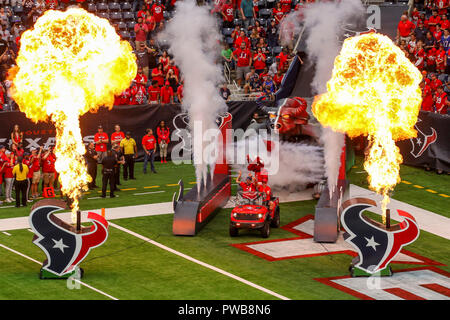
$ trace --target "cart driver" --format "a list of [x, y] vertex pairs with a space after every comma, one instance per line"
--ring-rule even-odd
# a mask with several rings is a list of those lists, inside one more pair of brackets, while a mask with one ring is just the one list
[[262, 176], [261, 183], [262, 184], [258, 186], [258, 191], [262, 193], [263, 195], [263, 199], [264, 203], [268, 205], [270, 210], [272, 210], [274, 205], [274, 202], [270, 199], [272, 199], [272, 195], [271, 188], [267, 185], [268, 180], [267, 176]]

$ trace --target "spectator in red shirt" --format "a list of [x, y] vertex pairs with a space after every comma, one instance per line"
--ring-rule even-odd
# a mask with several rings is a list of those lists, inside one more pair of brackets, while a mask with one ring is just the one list
[[56, 10], [58, 6], [58, 0], [46, 0], [46, 6], [48, 10]]
[[446, 116], [448, 106], [450, 103], [447, 99], [447, 93], [444, 92], [442, 86], [439, 86], [437, 89], [434, 100], [435, 104], [435, 111], [436, 113], [445, 114]]
[[442, 81], [437, 78], [436, 74], [432, 74], [431, 77], [431, 79], [430, 86], [433, 91], [435, 91], [440, 87], [443, 85]]
[[167, 163], [166, 156], [167, 158], [167, 153], [168, 145], [170, 142], [170, 129], [165, 126], [165, 122], [164, 121], [160, 121], [160, 123], [158, 127], [157, 128], [157, 132], [158, 142], [160, 149], [160, 153], [161, 163]]
[[422, 107], [421, 105], [422, 110], [431, 112], [432, 110], [433, 112], [433, 105], [434, 103], [432, 90], [430, 86], [424, 81], [423, 80], [420, 84], [420, 86], [422, 90]]
[[410, 35], [414, 32], [415, 27], [414, 23], [411, 22], [406, 15], [401, 15], [401, 20], [398, 25], [397, 30], [397, 37], [396, 35], [397, 44], [404, 40], [407, 44], [408, 43], [410, 39]]
[[241, 187], [243, 192], [254, 192], [256, 191], [255, 180], [250, 174], [246, 177], [245, 182], [243, 181], [241, 181], [242, 172], [240, 170], [238, 176], [236, 179], [236, 183]]
[[447, 9], [449, 5], [449, 1], [447, 0], [435, 0], [435, 5], [438, 10], [438, 15], [446, 15], [447, 13]]
[[271, 11], [273, 11], [272, 16], [274, 17], [275, 21], [276, 24], [278, 25], [284, 17], [284, 13], [282, 9], [281, 3], [279, 2], [277, 2], [276, 7]]
[[273, 81], [277, 88], [280, 88], [282, 80], [283, 80], [284, 75], [282, 71], [280, 70], [278, 70], [277, 74], [273, 76]]
[[225, 4], [222, 7], [220, 13], [223, 19], [223, 25], [221, 25], [225, 28], [232, 28], [234, 24], [233, 22], [234, 20], [234, 9], [232, 5], [230, 0], [227, 0]]
[[165, 8], [162, 4], [161, 5], [159, 0], [155, 3], [154, 3], [151, 9], [151, 12], [155, 19], [156, 23], [159, 23], [164, 19], [163, 12]]
[[6, 196], [5, 202], [10, 203], [14, 201], [12, 197], [12, 190], [14, 183], [14, 177], [12, 172], [16, 161], [14, 153], [13, 153], [9, 151], [5, 151], [5, 159], [4, 157], [2, 168], [3, 166], [3, 171], [5, 183], [5, 198]]
[[151, 168], [152, 173], [156, 173], [154, 165], [154, 158], [156, 150], [157, 144], [157, 142], [152, 130], [153, 129], [148, 129], [146, 130], [147, 134], [142, 138], [142, 144], [144, 151], [144, 158], [143, 173], [146, 174], [147, 172], [147, 165], [149, 160], [150, 160]]
[[165, 104], [173, 103], [173, 99], [174, 93], [172, 88], [170, 85], [169, 81], [166, 81], [165, 86], [164, 85], [161, 89], [160, 98], [160, 103], [164, 105]]
[[31, 182], [31, 197], [36, 199], [39, 195], [38, 191], [38, 187], [41, 177], [41, 170], [40, 172], [41, 164], [41, 155], [43, 147], [41, 146], [38, 153], [36, 148], [31, 148], [30, 166], [32, 173], [33, 171]]
[[150, 85], [148, 89], [148, 99], [150, 104], [158, 104], [160, 99], [160, 94], [161, 90], [159, 86], [158, 85], [158, 81], [154, 80], [153, 79], [151, 87]]
[[244, 43], [247, 48], [250, 48], [251, 45], [250, 40], [246, 35], [246, 34], [244, 30], [245, 29], [241, 29], [241, 30], [238, 37], [236, 39], [234, 43], [235, 48], [237, 48], [241, 47], [241, 44]]
[[446, 61], [447, 61], [446, 57], [446, 53], [442, 43], [439, 46], [439, 48], [436, 53], [436, 69], [438, 73], [445, 73], [446, 65]]
[[439, 24], [441, 19], [439, 15], [438, 17], [438, 12], [435, 10], [432, 11], [432, 16], [428, 19], [428, 23], [427, 27], [432, 34], [435, 30], [436, 25]]
[[56, 174], [55, 166], [56, 158], [55, 154], [53, 152], [53, 146], [51, 146], [44, 154], [42, 158], [42, 167], [43, 177], [44, 187], [53, 187], [54, 185]]
[[163, 65], [162, 63], [158, 63], [156, 69], [155, 67], [152, 71], [152, 82], [153, 80], [157, 81], [159, 87], [162, 87], [164, 84], [164, 74]]
[[429, 72], [434, 73], [436, 69], [436, 58], [437, 50], [434, 46], [428, 50], [426, 54], [426, 61], [427, 65], [426, 70]]
[[433, 31], [433, 36], [436, 40], [438, 42], [440, 41], [443, 33], [439, 24], [437, 24], [434, 33]]
[[264, 53], [263, 54], [262, 49], [263, 48], [259, 47], [253, 57], [253, 65], [255, 68], [256, 73], [259, 75], [263, 72], [265, 67], [266, 67], [266, 57]]
[[122, 132], [119, 124], [117, 124], [114, 126], [114, 130], [115, 130], [111, 135], [111, 144], [119, 144], [120, 146], [120, 142], [125, 138], [125, 134]]
[[292, 5], [292, 0], [282, 0], [278, 1], [281, 3], [282, 12], [285, 14], [289, 13], [291, 11]]
[[109, 139], [108, 135], [104, 132], [102, 127], [100, 124], [98, 127], [98, 131], [94, 136], [95, 151], [97, 152], [98, 158], [98, 162], [100, 163], [102, 159], [106, 156], [107, 150], [107, 144], [109, 143]]
[[440, 25], [442, 30], [449, 29], [450, 29], [450, 20], [448, 20], [446, 15], [442, 15], [441, 22], [440, 20]]
[[138, 67], [137, 73], [135, 78], [134, 81], [137, 84], [135, 85], [139, 85], [146, 86], [148, 81], [148, 80], [147, 76], [143, 73], [143, 69], [142, 67]]
[[142, 17], [139, 17], [137, 22], [134, 27], [135, 35], [135, 39], [136, 49], [140, 51], [141, 46], [145, 48], [145, 43], [147, 38], [148, 28], [147, 24], [143, 23], [143, 21]]
[[147, 91], [144, 85], [141, 85], [137, 84], [131, 88], [131, 100], [130, 104], [135, 105], [139, 105], [146, 104], [147, 102]]
[[244, 42], [242, 42], [240, 47], [233, 52], [231, 57], [237, 62], [236, 75], [239, 87], [241, 87], [242, 81], [243, 80], [244, 80], [245, 75], [250, 72], [250, 66], [252, 63], [252, 59], [251, 52], [250, 50], [246, 48], [246, 46]]
[[181, 80], [179, 87], [178, 85], [177, 94], [177, 99], [178, 103], [183, 103], [183, 88], [184, 88], [183, 84], [183, 80]]

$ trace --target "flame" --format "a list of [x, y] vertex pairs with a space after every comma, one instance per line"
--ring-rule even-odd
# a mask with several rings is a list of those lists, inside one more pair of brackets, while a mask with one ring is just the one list
[[416, 123], [422, 99], [419, 84], [422, 79], [420, 71], [411, 63], [400, 49], [386, 36], [374, 33], [370, 33], [346, 39], [339, 55], [335, 60], [332, 77], [327, 84], [327, 93], [317, 96], [313, 104], [312, 111], [321, 124], [330, 127], [336, 131], [346, 133], [351, 137], [367, 134], [369, 142], [365, 160], [364, 167], [368, 174], [369, 187], [383, 196], [382, 207], [384, 223], [386, 207], [389, 201], [389, 194], [400, 180], [399, 173], [400, 165], [403, 160], [395, 141], [417, 136], [413, 125]]
[[102, 19], [80, 8], [71, 8], [66, 11], [48, 10], [37, 20], [33, 28], [24, 32], [21, 38], [21, 47], [16, 61], [17, 67], [10, 72], [13, 83], [12, 91], [14, 99], [26, 116], [35, 122], [50, 120], [54, 123], [56, 130], [56, 139], [55, 154], [57, 158], [55, 167], [59, 174], [62, 193], [72, 199], [72, 222], [76, 217], [76, 212], [79, 208], [79, 200], [82, 190], [87, 190], [87, 185], [90, 180], [83, 156], [86, 150], [80, 133], [79, 117], [88, 111], [95, 112], [101, 106], [113, 107], [114, 95], [118, 95], [129, 86], [136, 73], [136, 59], [128, 42], [121, 41], [115, 30], [106, 19]]

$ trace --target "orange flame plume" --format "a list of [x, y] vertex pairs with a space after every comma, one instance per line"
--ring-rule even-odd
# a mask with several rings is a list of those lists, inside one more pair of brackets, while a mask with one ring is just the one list
[[402, 51], [386, 36], [374, 33], [370, 33], [346, 39], [339, 55], [335, 60], [332, 77], [327, 84], [327, 93], [317, 96], [313, 104], [313, 113], [321, 124], [340, 132], [346, 133], [351, 137], [367, 134], [369, 142], [364, 167], [368, 174], [369, 187], [383, 196], [382, 207], [384, 223], [386, 206], [389, 202], [389, 193], [400, 180], [399, 174], [400, 164], [403, 159], [394, 141], [415, 137], [416, 133], [414, 128], [422, 101], [421, 92], [419, 85], [422, 79], [420, 71], [410, 62]]
[[87, 185], [90, 180], [83, 156], [85, 151], [79, 125], [79, 117], [89, 111], [94, 112], [101, 106], [113, 107], [114, 95], [118, 95], [129, 86], [137, 71], [136, 60], [128, 41], [121, 41], [115, 30], [106, 19], [102, 19], [82, 9], [71, 8], [64, 12], [50, 10], [37, 20], [33, 28], [23, 33], [15, 70], [11, 70], [13, 85], [13, 98], [27, 117], [36, 122], [50, 119], [56, 127], [56, 141], [55, 152], [57, 159], [55, 166], [59, 174], [62, 193], [72, 199], [72, 221], [76, 218], [75, 214], [79, 207], [79, 200], [82, 190], [87, 190]]

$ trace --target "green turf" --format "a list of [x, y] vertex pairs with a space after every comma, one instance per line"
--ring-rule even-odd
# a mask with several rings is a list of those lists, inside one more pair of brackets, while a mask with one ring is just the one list
[[[404, 165], [401, 165], [400, 174], [402, 182], [395, 187], [392, 198], [396, 199], [450, 218], [450, 175], [444, 174], [439, 175], [433, 171], [428, 172], [423, 169]], [[348, 174], [349, 179], [352, 183], [368, 189], [367, 173], [363, 169], [363, 157], [356, 157], [355, 165]], [[414, 187], [414, 185], [420, 186], [424, 188]], [[427, 190], [435, 191], [436, 193], [431, 192]], [[448, 197], [443, 196], [439, 194], [447, 195]]]
[[[352, 296], [314, 280], [320, 278], [347, 275], [351, 257], [344, 254], [276, 261], [270, 262], [234, 247], [229, 244], [263, 240], [258, 232], [243, 232], [236, 238], [229, 238], [228, 229], [230, 209], [224, 209], [195, 237], [178, 237], [172, 235], [172, 214], [117, 220], [113, 222], [192, 257], [236, 275], [292, 299], [357, 299]], [[108, 242], [93, 250], [81, 265], [86, 272], [83, 281], [119, 299], [276, 299], [270, 295], [166, 251], [110, 226]], [[106, 297], [85, 287], [69, 290], [64, 280], [38, 280], [39, 265], [0, 247], [0, 299], [106, 299]], [[117, 199], [82, 199], [81, 210], [89, 209], [170, 201], [173, 193], [179, 188], [166, 184], [176, 184], [180, 176], [185, 180], [186, 189], [195, 180], [193, 166], [176, 167], [172, 164], [157, 164], [158, 174], [145, 176], [141, 173], [142, 163], [136, 166], [137, 180], [127, 181], [120, 187], [125, 188], [137, 187], [137, 190], [121, 191]], [[448, 216], [449, 199], [438, 195], [448, 193], [449, 177], [409, 167], [402, 166], [402, 179], [412, 184], [398, 184], [393, 198]], [[422, 231], [418, 240], [405, 248], [446, 265], [439, 268], [450, 272], [448, 249], [449, 240]], [[9, 231], [11, 237], [0, 232], [0, 243], [40, 261], [44, 260], [44, 255], [38, 247], [31, 243], [32, 233], [26, 230]], [[314, 212], [315, 200], [281, 204], [281, 224], [286, 224]], [[357, 158], [356, 166], [349, 174], [350, 182], [367, 188], [366, 175], [362, 173], [361, 158]], [[28, 215], [30, 209], [0, 209], [0, 218]], [[271, 239], [289, 238], [297, 236], [282, 229], [272, 229]], [[155, 191], [165, 189], [164, 193], [145, 196], [136, 196], [132, 193]], [[392, 264], [394, 271], [417, 265]], [[439, 193], [435, 194], [413, 187], [415, 183]], [[144, 187], [158, 184], [159, 188], [144, 189]]]

